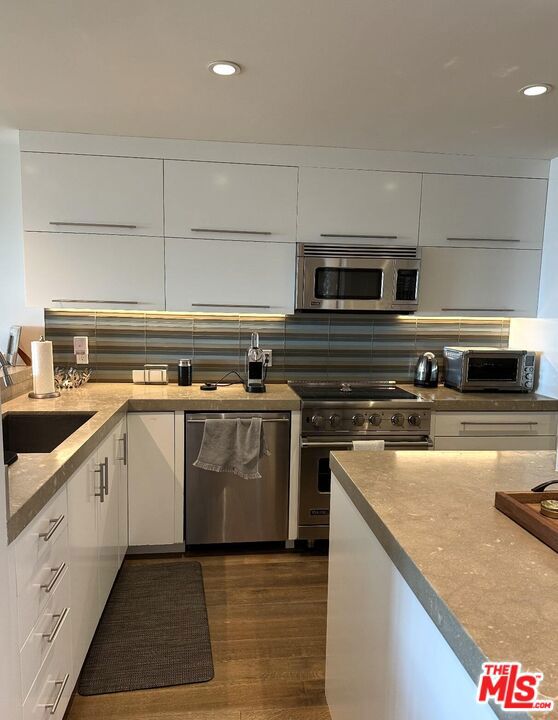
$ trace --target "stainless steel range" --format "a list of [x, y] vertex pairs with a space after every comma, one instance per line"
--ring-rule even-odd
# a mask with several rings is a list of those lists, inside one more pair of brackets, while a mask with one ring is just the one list
[[385, 450], [428, 450], [432, 448], [430, 436], [431, 414], [431, 404], [420, 400], [413, 394], [399, 387], [393, 382], [370, 383], [291, 382], [290, 386], [302, 400], [301, 462], [299, 504], [299, 539], [311, 540], [328, 538], [331, 474], [329, 463], [329, 455], [332, 450], [352, 450], [354, 440], [380, 439], [385, 441]]

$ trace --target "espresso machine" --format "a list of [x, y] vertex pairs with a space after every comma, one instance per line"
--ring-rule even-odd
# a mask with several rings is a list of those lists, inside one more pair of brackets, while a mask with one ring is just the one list
[[256, 331], [251, 334], [251, 344], [247, 352], [246, 359], [246, 379], [245, 388], [247, 392], [256, 393], [262, 393], [266, 391], [265, 384], [265, 355], [259, 344], [259, 335]]

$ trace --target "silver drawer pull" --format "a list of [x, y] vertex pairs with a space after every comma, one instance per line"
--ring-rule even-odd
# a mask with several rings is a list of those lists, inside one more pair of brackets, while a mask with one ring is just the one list
[[62, 626], [66, 619], [70, 609], [65, 607], [61, 614], [56, 614], [52, 616], [56, 621], [55, 625], [50, 633], [43, 633], [42, 637], [47, 639], [47, 642], [50, 643], [54, 642], [59, 633]]
[[39, 533], [39, 538], [42, 538], [46, 543], [50, 540], [58, 528], [61, 524], [65, 517], [62, 513], [58, 518], [49, 520], [49, 523], [51, 523], [51, 527], [48, 531], [43, 533]]
[[486, 421], [484, 422], [480, 421], [464, 421], [460, 423], [464, 427], [469, 425], [474, 426], [537, 426], [539, 423], [536, 421], [498, 421], [494, 422]]
[[398, 235], [374, 234], [354, 234], [332, 233], [321, 233], [320, 236], [322, 237], [335, 238], [348, 238], [371, 239], [385, 239], [394, 240], [398, 239]]
[[443, 307], [440, 311], [466, 312], [516, 312], [516, 309], [508, 308], [485, 308], [479, 307], [473, 308], [451, 307]]
[[99, 304], [122, 305], [129, 305], [152, 304], [150, 303], [134, 300], [104, 300], [82, 299], [67, 299], [52, 299], [51, 302], [54, 303], [80, 303]]
[[484, 238], [462, 237], [447, 237], [446, 240], [450, 242], [492, 242], [513, 243], [517, 243], [521, 241], [519, 239], [501, 238]]
[[130, 229], [136, 229], [138, 226], [134, 224], [105, 223], [87, 222], [79, 222], [57, 221], [50, 221], [49, 224], [53, 226], [89, 227], [107, 228]]
[[105, 456], [105, 459], [103, 464], [105, 469], [104, 474], [104, 492], [107, 497], [109, 494], [109, 468], [108, 457]]
[[95, 497], [99, 497], [101, 503], [104, 503], [105, 494], [105, 490], [104, 471], [105, 467], [104, 463], [100, 463], [98, 467], [93, 471], [100, 474], [100, 483], [99, 492], [94, 493]]
[[55, 574], [53, 576], [48, 584], [43, 584], [39, 587], [47, 593], [51, 593], [60, 578], [66, 567], [66, 563], [64, 562], [57, 568], [51, 568], [51, 572]]
[[205, 228], [190, 228], [190, 232], [211, 233], [234, 234], [270, 236], [273, 233], [269, 231], [240, 230], [225, 229]]
[[270, 305], [243, 304], [212, 303], [192, 303], [192, 307], [202, 307], [225, 308], [236, 308], [259, 309], [271, 309]]
[[55, 687], [59, 687], [57, 695], [53, 703], [50, 703], [43, 706], [44, 708], [49, 710], [51, 715], [55, 715], [61, 700], [70, 677], [69, 673], [67, 673], [62, 681], [58, 681], [54, 682]]
[[123, 461], [123, 465], [127, 467], [127, 457], [128, 453], [127, 446], [127, 433], [124, 433], [123, 436], [117, 439], [117, 442], [122, 442], [123, 444], [123, 456], [121, 457], [115, 458], [118, 460]]

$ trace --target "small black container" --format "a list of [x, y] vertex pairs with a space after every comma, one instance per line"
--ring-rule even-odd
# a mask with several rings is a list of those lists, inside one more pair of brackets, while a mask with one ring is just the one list
[[180, 359], [178, 365], [178, 386], [192, 386], [192, 364], [190, 359]]

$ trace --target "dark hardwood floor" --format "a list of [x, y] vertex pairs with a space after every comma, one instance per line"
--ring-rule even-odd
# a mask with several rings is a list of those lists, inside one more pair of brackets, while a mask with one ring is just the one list
[[327, 556], [293, 552], [219, 555], [189, 555], [182, 557], [126, 560], [135, 563], [162, 562], [184, 562], [195, 558], [202, 563], [216, 677], [208, 683], [90, 697], [75, 696], [67, 720], [330, 720], [324, 693], [327, 580]]

